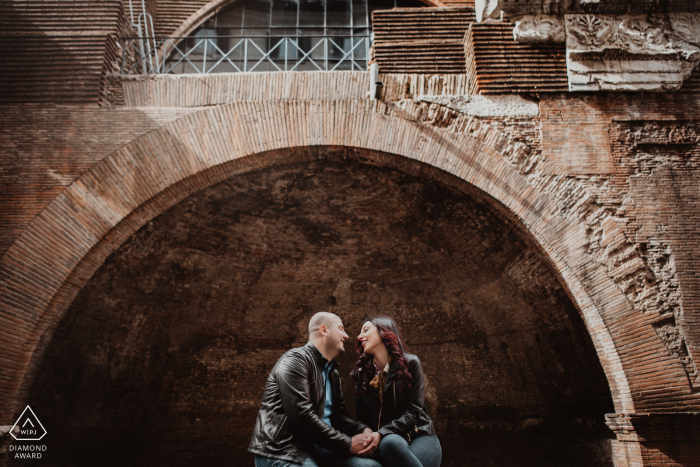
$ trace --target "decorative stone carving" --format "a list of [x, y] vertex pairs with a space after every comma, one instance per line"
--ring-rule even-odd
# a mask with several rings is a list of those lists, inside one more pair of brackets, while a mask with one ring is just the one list
[[566, 34], [563, 16], [545, 15], [528, 15], [520, 18], [516, 21], [513, 31], [514, 40], [518, 42], [565, 42], [566, 38]]
[[558, 15], [566, 13], [574, 13], [580, 11], [578, 0], [530, 0], [526, 1], [518, 0], [475, 0], [475, 9], [477, 22], [500, 20], [502, 15], [514, 19], [520, 16], [527, 15]]
[[700, 45], [700, 14], [694, 13], [673, 13], [669, 15], [670, 25], [673, 35], [676, 40], [684, 41], [690, 44]]
[[613, 18], [588, 15], [567, 15], [566, 21], [567, 43], [568, 47], [575, 47], [582, 50], [591, 50], [599, 48], [606, 44], [614, 34], [614, 30], [615, 26]]
[[693, 44], [700, 40], [700, 14], [683, 13], [670, 15], [671, 19], [640, 14], [628, 15], [565, 15], [567, 53], [567, 63], [570, 91], [601, 90], [649, 90], [654, 91], [679, 89], [700, 60], [700, 48]]

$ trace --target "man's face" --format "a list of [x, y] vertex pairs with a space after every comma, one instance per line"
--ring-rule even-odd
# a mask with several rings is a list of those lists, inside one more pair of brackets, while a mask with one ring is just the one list
[[326, 328], [327, 333], [326, 338], [326, 347], [329, 353], [333, 353], [334, 357], [344, 352], [344, 344], [348, 337], [345, 331], [341, 320], [336, 316]]

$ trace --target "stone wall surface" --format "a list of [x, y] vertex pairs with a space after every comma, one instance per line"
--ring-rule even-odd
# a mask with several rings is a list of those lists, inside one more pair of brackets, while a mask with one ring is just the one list
[[[380, 69], [378, 93], [369, 97], [369, 74], [344, 72], [120, 78], [118, 34], [130, 35], [128, 3], [121, 1], [0, 1], [0, 314], [0, 464], [7, 464], [10, 426], [28, 402], [50, 426], [51, 465], [222, 464], [243, 456], [264, 377], [281, 351], [304, 342], [307, 316], [321, 307], [334, 306], [352, 327], [373, 310], [394, 315], [427, 368], [429, 405], [446, 452], [443, 465], [532, 465], [699, 466], [700, 358], [700, 122], [698, 12], [692, 1], [649, 2], [488, 0], [476, 2], [475, 25], [470, 2], [427, 2], [439, 7], [460, 4], [460, 8], [407, 10], [378, 15]], [[155, 18], [158, 35], [186, 34], [230, 0], [147, 0], [145, 9]]]
[[[697, 300], [697, 156], [696, 99], [685, 96], [556, 95], [540, 98], [538, 111], [516, 117], [498, 113], [509, 106], [503, 102], [471, 103], [449, 94], [443, 78], [387, 76], [386, 102], [355, 100], [304, 101], [311, 93], [330, 96], [347, 83], [360, 92], [364, 79], [360, 74], [340, 73], [323, 77], [303, 75], [260, 78], [289, 83], [286, 92], [269, 95], [272, 84], [252, 94], [230, 92], [247, 76], [126, 81], [130, 103], [151, 106], [96, 108], [53, 106], [6, 106], [4, 158], [8, 212], [27, 213], [16, 217], [14, 231], [4, 238], [9, 248], [3, 257], [3, 322], [9, 347], [4, 348], [3, 392], [19, 391], [14, 367], [26, 376], [15, 406], [3, 407], [8, 422], [33, 391], [44, 353], [65, 311], [103, 261], [149, 219], [198, 190], [241, 173], [308, 157], [282, 149], [329, 144], [411, 154], [410, 147], [424, 163], [467, 178], [461, 189], [493, 207], [542, 248], [583, 317], [605, 371], [618, 413], [691, 411], [699, 409], [694, 391]], [[618, 465], [623, 457], [651, 465], [664, 459], [693, 459], [692, 439], [670, 448], [662, 438], [633, 443], [619, 437], [610, 454]], [[350, 153], [350, 157], [386, 166], [388, 158]], [[261, 154], [262, 159], [244, 158], [232, 166], [225, 163], [234, 154]], [[165, 96], [177, 96], [175, 103], [192, 107], [162, 107]], [[471, 104], [490, 111], [477, 117], [468, 115]], [[32, 183], [12, 184], [24, 176], [31, 173]], [[401, 171], [411, 171], [410, 165], [390, 163]], [[427, 179], [442, 180], [441, 172], [431, 172]], [[35, 328], [15, 324], [35, 320]], [[30, 164], [29, 153], [43, 158]], [[597, 146], [578, 151], [587, 141]], [[150, 176], [137, 167], [149, 167]]]
[[[341, 316], [350, 336], [340, 367], [349, 407], [354, 408], [353, 389], [347, 374], [355, 357], [354, 338], [367, 315], [384, 314], [396, 317], [410, 347], [422, 360], [428, 379], [429, 407], [445, 449], [442, 465], [487, 464], [504, 465], [505, 450], [518, 446], [519, 455], [506, 465], [526, 466], [544, 450], [550, 452], [537, 465], [611, 465], [610, 439], [602, 415], [613, 410], [608, 384], [582, 319], [540, 252], [498, 213], [465, 194], [397, 168], [380, 168], [347, 158], [347, 149], [305, 148], [312, 160], [237, 176], [192, 195], [149, 222], [113, 253], [73, 301], [49, 345], [28, 401], [48, 430], [61, 425], [64, 434], [51, 436], [45, 462], [59, 463], [82, 445], [93, 445], [92, 460], [102, 465], [188, 465], [194, 456], [200, 463], [253, 462], [246, 450], [266, 376], [280, 354], [306, 342], [308, 318], [316, 311], [330, 306]], [[459, 445], [469, 438], [469, 450]]]
[[[46, 402], [51, 381], [60, 380], [51, 362], [66, 362], [72, 349], [85, 357], [71, 366], [74, 376], [61, 383], [60, 397], [71, 408], [94, 396], [94, 417], [123, 417], [89, 386], [107, 390], [113, 377], [120, 381], [114, 396], [128, 398], [138, 392], [130, 383], [154, 365], [163, 371], [145, 382], [143, 398], [134, 404], [145, 407], [163, 391], [187, 424], [203, 423], [195, 407], [214, 410], [228, 383], [224, 361], [240, 346], [265, 341], [265, 335], [238, 331], [224, 337], [183, 337], [168, 313], [178, 309], [183, 321], [217, 329], [229, 312], [224, 303], [258, 296], [261, 305], [250, 316], [278, 319], [265, 313], [284, 302], [280, 297], [320, 306], [345, 303], [318, 283], [295, 297], [289, 286], [299, 272], [289, 262], [283, 275], [262, 276], [278, 295], [261, 292], [255, 266], [287, 261], [269, 246], [277, 241], [304, 241], [319, 255], [300, 259], [322, 271], [334, 262], [322, 250], [340, 248], [353, 229], [342, 222], [363, 226], [365, 237], [352, 246], [354, 267], [372, 264], [375, 271], [403, 264], [412, 271], [411, 254], [432, 276], [443, 279], [405, 291], [391, 277], [381, 278], [385, 293], [340, 283], [327, 287], [346, 290], [345, 297], [390, 308], [411, 294], [411, 309], [402, 308], [414, 321], [442, 317], [466, 333], [448, 344], [465, 368], [492, 363], [491, 399], [466, 398], [477, 390], [464, 381], [455, 387], [435, 376], [435, 395], [463, 418], [437, 415], [443, 431], [478, 430], [495, 421], [533, 435], [556, 424], [557, 405], [574, 399], [556, 382], [581, 383], [549, 360], [514, 364], [510, 374], [502, 368], [509, 347], [489, 345], [486, 353], [470, 353], [462, 348], [477, 338], [459, 326], [458, 287], [443, 275], [443, 264], [456, 260], [467, 264], [466, 250], [506, 262], [483, 266], [504, 281], [516, 281], [520, 296], [532, 300], [525, 306], [503, 291], [503, 281], [483, 296], [503, 303], [490, 309], [495, 314], [510, 310], [488, 326], [504, 325], [510, 315], [537, 320], [523, 309], [551, 310], [551, 318], [525, 329], [547, 329], [552, 339], [538, 345], [531, 332], [515, 339], [524, 349], [519, 359], [543, 345], [542, 352], [568, 361], [595, 350], [609, 386], [616, 416], [607, 419], [618, 441], [593, 445], [598, 461], [612, 457], [616, 465], [697, 465], [697, 419], [687, 414], [700, 411], [697, 363], [700, 342], [698, 212], [700, 212], [697, 94], [659, 93], [542, 94], [515, 100], [464, 97], [466, 81], [443, 75], [381, 75], [385, 83], [378, 102], [366, 99], [367, 77], [359, 73], [211, 76], [113, 79], [109, 87], [117, 97], [105, 106], [2, 105], [0, 137], [0, 177], [2, 181], [0, 258], [0, 424], [8, 424], [29, 401]], [[274, 353], [304, 340], [299, 325], [311, 308], [286, 317], [283, 336], [266, 343], [259, 360], [242, 363], [239, 374], [254, 381], [242, 389], [244, 408], [220, 407], [243, 425], [254, 414], [256, 379], [268, 369]], [[130, 280], [127, 272], [148, 265], [177, 302], [149, 321], [143, 303], [148, 297], [121, 308]], [[507, 400], [500, 388], [520, 378], [518, 370], [543, 383], [539, 388], [524, 387], [516, 421], [498, 411], [477, 417], [478, 409]], [[212, 284], [218, 270], [231, 266], [213, 258], [220, 252], [235, 254], [230, 244], [240, 245], [240, 283], [219, 297]], [[556, 333], [582, 324], [571, 318], [572, 306], [590, 335], [590, 345], [576, 337], [578, 356], [568, 354]], [[300, 206], [306, 220], [284, 232], [281, 226], [296, 219], [279, 212], [294, 208], [291, 198], [315, 192], [308, 202], [323, 207], [314, 219], [309, 206]], [[216, 221], [217, 197], [241, 196], [230, 202], [255, 213], [243, 219], [226, 210], [227, 226], [200, 226]], [[391, 213], [426, 236], [414, 241], [405, 235], [395, 245], [388, 240]], [[338, 187], [342, 166], [356, 177], [348, 177], [348, 188], [377, 190], [364, 205]], [[467, 214], [447, 219], [446, 213], [430, 206], [469, 206], [480, 224], [471, 235]], [[269, 235], [269, 242], [232, 236], [233, 223]], [[143, 335], [158, 336], [153, 361], [170, 362], [161, 366], [139, 356], [139, 349], [147, 353]], [[427, 360], [445, 365], [444, 354], [419, 345]], [[402, 255], [381, 257], [383, 244], [407, 249]], [[459, 438], [446, 439], [452, 453], [469, 451]], [[208, 298], [188, 291], [187, 282], [213, 291]], [[455, 235], [446, 248], [430, 235]], [[521, 438], [509, 438], [513, 453], [525, 448]], [[555, 387], [550, 405], [535, 399]], [[184, 389], [175, 390], [168, 371], [176, 373]], [[426, 304], [446, 297], [439, 313]], [[349, 201], [325, 205], [326, 200], [347, 195]], [[104, 339], [79, 343], [104, 329]], [[179, 342], [172, 358], [165, 341]], [[169, 244], [181, 254], [166, 259]], [[242, 437], [228, 446], [242, 450]], [[327, 180], [323, 190], [309, 180]], [[204, 316], [207, 303], [220, 303]], [[449, 277], [468, 273], [460, 266]]]

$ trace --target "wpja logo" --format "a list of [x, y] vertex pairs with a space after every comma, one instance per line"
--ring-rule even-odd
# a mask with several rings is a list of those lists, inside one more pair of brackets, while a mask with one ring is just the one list
[[[18, 441], [39, 441], [45, 436], [47, 432], [37, 417], [28, 405], [10, 431], [10, 434]], [[11, 454], [14, 459], [41, 459], [42, 453], [46, 451], [46, 445], [26, 444], [13, 444], [8, 447]]]

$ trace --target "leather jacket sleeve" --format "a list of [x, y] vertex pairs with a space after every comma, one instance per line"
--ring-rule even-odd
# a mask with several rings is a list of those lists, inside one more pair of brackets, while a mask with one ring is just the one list
[[425, 390], [425, 381], [420, 360], [416, 357], [409, 359], [408, 369], [412, 376], [411, 387], [409, 388], [404, 387], [402, 391], [408, 391], [407, 397], [408, 405], [406, 409], [401, 415], [380, 428], [378, 432], [384, 437], [390, 434], [397, 434], [403, 437], [417, 425], [418, 418], [424, 404]]
[[288, 422], [295, 432], [299, 433], [325, 449], [349, 454], [352, 444], [351, 438], [326, 424], [314, 411], [311, 399], [311, 390], [309, 376], [314, 374], [314, 368], [310, 368], [311, 362], [293, 354], [283, 360], [278, 368], [278, 383], [283, 407]]
[[365, 428], [368, 428], [368, 426], [352, 418], [349, 414], [346, 408], [343, 394], [341, 381], [339, 375], [337, 377], [337, 381], [333, 382], [337, 384], [336, 399], [334, 402], [334, 410], [331, 418], [332, 426], [344, 433], [351, 435], [362, 433]]

